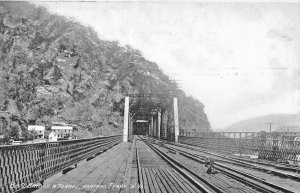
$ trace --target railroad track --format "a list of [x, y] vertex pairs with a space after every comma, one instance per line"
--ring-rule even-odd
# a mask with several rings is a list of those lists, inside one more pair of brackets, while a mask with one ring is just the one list
[[[275, 192], [285, 192], [289, 193], [294, 192], [278, 186], [264, 181], [248, 175], [249, 176], [231, 170], [229, 167], [220, 165], [217, 166], [219, 171], [222, 171], [222, 175], [225, 175], [226, 177], [220, 178], [215, 177], [212, 175], [204, 174], [200, 174], [195, 172], [190, 168], [185, 166], [185, 164], [181, 163], [170, 156], [166, 153], [162, 151], [158, 145], [144, 138], [140, 138], [140, 141], [148, 145], [152, 150], [169, 164], [180, 174], [185, 177], [188, 181], [198, 188], [198, 193], [199, 191], [204, 192], [219, 192], [217, 193], [230, 192], [264, 192], [268, 193]], [[194, 155], [191, 155], [185, 152], [179, 152], [186, 158], [197, 162], [204, 163], [204, 160]], [[139, 154], [138, 149], [139, 149], [137, 146], [137, 154]], [[230, 180], [224, 181], [225, 178]], [[141, 173], [139, 176], [143, 176]], [[140, 159], [138, 155], [138, 159]]]
[[137, 166], [138, 170], [138, 182], [144, 186], [140, 190], [141, 193], [149, 193], [160, 192], [167, 193], [171, 192], [178, 193], [184, 192], [189, 193], [215, 193], [204, 185], [201, 184], [195, 179], [191, 176], [185, 171], [176, 165], [168, 158], [163, 155], [147, 144], [144, 140], [140, 139], [136, 139], [135, 141]]
[[250, 160], [248, 160], [237, 158], [226, 156], [219, 154], [205, 151], [199, 148], [181, 144], [169, 143], [168, 144], [168, 145], [188, 149], [210, 155], [211, 156], [215, 159], [220, 162], [232, 164], [235, 164], [244, 167], [254, 169], [272, 174], [283, 177], [286, 177], [295, 180], [300, 181], [300, 175], [296, 173], [300, 172], [300, 168], [294, 168], [292, 171], [296, 172], [294, 173], [288, 173], [283, 170], [291, 171], [290, 170], [292, 169], [290, 167], [286, 167], [286, 168], [282, 165], [280, 169], [284, 171], [282, 171], [276, 170], [276, 165], [267, 163], [257, 162]]
[[[240, 157], [233, 156], [229, 156], [229, 157], [237, 160], [244, 161], [250, 163], [267, 166], [269, 167], [273, 167], [273, 168], [285, 171], [291, 171], [296, 173], [300, 173], [300, 167], [297, 165], [292, 165], [285, 163], [275, 163], [271, 161], [263, 160], [251, 160]], [[171, 143], [170, 144], [183, 147], [186, 148], [190, 148], [197, 149], [197, 151], [202, 152], [208, 153], [214, 155], [214, 154], [219, 156], [223, 154], [221, 154], [210, 152], [206, 150], [196, 146], [190, 147], [193, 145], [183, 144]], [[227, 155], [226, 157], [228, 157]]]

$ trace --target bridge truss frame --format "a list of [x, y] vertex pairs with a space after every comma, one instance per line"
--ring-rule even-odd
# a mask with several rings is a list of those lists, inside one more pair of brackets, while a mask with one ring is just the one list
[[[163, 137], [165, 138], [167, 136], [161, 136], [161, 134], [166, 135], [166, 129], [164, 118], [168, 115], [170, 107], [173, 106], [173, 127], [172, 131], [174, 131], [174, 138], [175, 142], [178, 142], [179, 130], [179, 125], [178, 106], [177, 97], [172, 94], [166, 94], [144, 93], [139, 94], [129, 94], [125, 97], [124, 118], [124, 123], [123, 142], [127, 142], [129, 139], [129, 137], [133, 131], [133, 123], [139, 120], [143, 120], [149, 123], [148, 135], [154, 137], [160, 138]], [[165, 131], [161, 132], [163, 128]]]

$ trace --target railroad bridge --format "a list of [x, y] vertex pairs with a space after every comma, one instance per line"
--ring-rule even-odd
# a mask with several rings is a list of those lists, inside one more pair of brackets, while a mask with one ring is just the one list
[[19, 192], [51, 193], [72, 192], [138, 192], [142, 193], [189, 192], [231, 192], [300, 192], [300, 170], [299, 166], [300, 156], [300, 150], [299, 133], [233, 132], [207, 132], [203, 133], [179, 131], [178, 100], [175, 95], [143, 94], [133, 94], [125, 97], [123, 133], [119, 135], [53, 142], [20, 145], [0, 146], [0, 193]]
[[178, 142], [179, 130], [178, 107], [177, 97], [172, 95], [164, 94], [154, 94], [148, 93], [146, 94], [132, 94], [125, 97], [124, 120], [124, 127], [123, 142], [126, 142], [131, 139], [133, 134], [146, 134], [149, 136], [155, 137], [159, 139], [163, 139]]

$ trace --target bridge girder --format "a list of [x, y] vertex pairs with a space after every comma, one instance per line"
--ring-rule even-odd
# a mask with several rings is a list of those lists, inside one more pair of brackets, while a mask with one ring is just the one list
[[[130, 116], [130, 121], [134, 122], [137, 120], [148, 120], [150, 127], [148, 128], [156, 131], [152, 132], [148, 132], [160, 137], [161, 121], [161, 113], [165, 111], [166, 109], [170, 108], [173, 103], [174, 113], [175, 141], [179, 134], [178, 117], [177, 98], [172, 94], [165, 94], [143, 93], [140, 94], [130, 94], [126, 96], [127, 100], [131, 102], [125, 106], [125, 111], [127, 111]], [[124, 123], [124, 131], [128, 124], [129, 123]], [[124, 117], [124, 121], [129, 121], [125, 117]], [[124, 116], [127, 116], [125, 112]], [[154, 120], [155, 124], [152, 124]], [[154, 115], [156, 117], [153, 119]], [[132, 123], [131, 126], [132, 127]]]

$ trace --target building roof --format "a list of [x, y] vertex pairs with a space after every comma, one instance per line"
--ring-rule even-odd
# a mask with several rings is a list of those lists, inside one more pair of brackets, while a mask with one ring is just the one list
[[45, 127], [44, 126], [34, 125], [28, 125], [28, 130], [34, 130], [38, 131], [45, 130]]
[[54, 130], [72, 130], [73, 128], [74, 127], [66, 126], [52, 126], [51, 129]]

